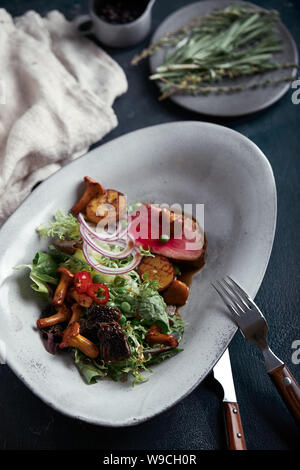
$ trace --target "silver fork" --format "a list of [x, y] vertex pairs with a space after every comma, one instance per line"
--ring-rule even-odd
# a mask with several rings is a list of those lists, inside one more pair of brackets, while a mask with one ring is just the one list
[[227, 278], [219, 281], [212, 285], [227, 306], [234, 320], [245, 338], [258, 346], [262, 353], [264, 358], [267, 371], [269, 375], [288, 408], [297, 421], [300, 422], [300, 389], [299, 385], [287, 367], [273, 352], [268, 345], [267, 338], [268, 326], [266, 320], [258, 307], [238, 283], [228, 276]]

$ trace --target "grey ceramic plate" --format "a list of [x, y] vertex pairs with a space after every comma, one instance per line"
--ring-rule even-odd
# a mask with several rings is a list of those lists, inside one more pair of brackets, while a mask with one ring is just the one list
[[[279, 84], [261, 87], [255, 89], [242, 91], [228, 94], [218, 94], [212, 93], [206, 96], [173, 95], [170, 99], [179, 105], [190, 110], [200, 113], [212, 116], [229, 117], [235, 117], [248, 114], [262, 110], [270, 106], [280, 99], [290, 89], [290, 83], [285, 82]], [[194, 3], [178, 10], [166, 18], [166, 19], [158, 28], [154, 34], [151, 43], [155, 42], [168, 32], [174, 31], [186, 24], [192, 19], [209, 13], [218, 8], [222, 9], [234, 2], [231, 0], [211, 0]], [[276, 55], [276, 60], [280, 63], [294, 63], [298, 64], [298, 54], [295, 42], [286, 27], [279, 22], [278, 31], [279, 36], [283, 42], [283, 51]], [[223, 81], [225, 85], [262, 82], [270, 77], [279, 78], [286, 77], [291, 75], [296, 77], [297, 73], [297, 69], [279, 70], [270, 74], [265, 74], [248, 78], [243, 77], [239, 79]], [[157, 66], [161, 65], [164, 53], [160, 50], [150, 58], [150, 64], [151, 72], [154, 73]], [[249, 2], [238, 2], [249, 5]]]
[[[233, 275], [254, 297], [262, 281], [271, 251], [276, 221], [276, 190], [272, 171], [267, 159], [255, 144], [240, 134], [230, 129], [212, 124], [195, 122], [177, 122], [142, 129], [119, 138], [96, 149], [65, 167], [36, 188], [0, 230], [1, 267], [0, 272], [0, 339], [6, 343], [8, 364], [32, 391], [47, 403], [65, 414], [100, 425], [117, 426], [133, 425], [148, 419], [173, 405], [193, 390], [212, 368], [227, 346], [236, 330], [219, 299], [210, 286], [210, 282], [226, 274]], [[195, 277], [188, 305], [180, 311], [188, 324], [182, 344], [184, 352], [154, 368], [148, 382], [132, 388], [130, 384], [105, 381], [89, 386], [84, 383], [68, 354], [53, 356], [45, 351], [35, 327], [41, 306], [37, 295], [31, 289], [27, 271], [13, 271], [14, 266], [31, 262], [37, 250], [46, 248], [48, 243], [40, 241], [34, 228], [47, 220], [60, 208], [67, 210], [72, 206], [82, 188], [82, 177], [89, 174], [107, 187], [116, 188], [127, 194], [130, 201], [147, 200], [159, 203], [205, 203], [205, 229], [208, 241], [207, 264]]]

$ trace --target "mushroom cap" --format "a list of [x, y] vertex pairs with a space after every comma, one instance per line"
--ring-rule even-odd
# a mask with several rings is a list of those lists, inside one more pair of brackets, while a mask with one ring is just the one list
[[98, 335], [100, 354], [101, 359], [108, 363], [112, 363], [127, 359], [130, 357], [130, 348], [126, 337], [119, 323], [112, 321], [105, 323], [101, 323], [99, 328]]
[[68, 277], [70, 280], [74, 278], [74, 274], [72, 273], [66, 268], [62, 266], [60, 266], [56, 271], [56, 272], [64, 275]]
[[73, 322], [67, 327], [63, 335], [63, 338], [61, 343], [60, 346], [61, 349], [69, 346], [70, 342], [71, 339], [76, 336], [80, 333], [80, 326], [78, 322]]
[[69, 316], [71, 315], [70, 309], [63, 303], [63, 304], [56, 306], [55, 307], [57, 313], [61, 313]]
[[104, 194], [106, 193], [106, 189], [98, 182], [92, 178], [88, 176], [85, 176], [84, 179], [87, 187], [90, 186], [90, 187], [94, 187], [99, 193]]

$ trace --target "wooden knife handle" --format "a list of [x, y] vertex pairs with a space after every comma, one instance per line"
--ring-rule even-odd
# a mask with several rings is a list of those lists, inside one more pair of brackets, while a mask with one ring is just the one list
[[299, 385], [285, 364], [283, 364], [268, 373], [289, 410], [296, 420], [300, 423], [300, 389]]
[[233, 402], [224, 402], [225, 421], [226, 425], [228, 446], [229, 450], [247, 450], [246, 445], [242, 423], [239, 408], [237, 403]]

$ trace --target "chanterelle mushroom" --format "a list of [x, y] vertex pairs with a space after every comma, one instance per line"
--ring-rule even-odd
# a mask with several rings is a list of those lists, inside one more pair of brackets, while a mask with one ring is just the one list
[[69, 346], [77, 348], [82, 352], [89, 358], [94, 359], [99, 355], [99, 350], [97, 346], [89, 340], [80, 334], [80, 326], [78, 322], [72, 322], [67, 328], [64, 333], [62, 341], [59, 346], [60, 350]]
[[68, 307], [64, 304], [61, 305], [57, 307], [57, 311], [56, 313], [52, 315], [47, 317], [41, 318], [37, 321], [37, 327], [41, 329], [42, 328], [48, 327], [60, 323], [67, 321], [70, 319], [71, 313]]
[[99, 183], [93, 179], [85, 175], [84, 179], [86, 184], [86, 188], [83, 195], [82, 196], [76, 204], [72, 207], [71, 211], [76, 215], [83, 211], [86, 207], [90, 200], [97, 195], [101, 195], [106, 193], [106, 191], [104, 187]]
[[161, 332], [161, 328], [159, 325], [155, 324], [150, 327], [150, 328], [145, 338], [147, 342], [150, 346], [152, 346], [156, 344], [162, 344], [166, 346], [175, 347], [179, 346], [178, 345], [178, 341], [174, 336], [167, 334], [162, 334]]
[[78, 303], [74, 303], [71, 307], [72, 313], [71, 317], [69, 321], [69, 325], [70, 324], [74, 322], [78, 322], [79, 321], [82, 314], [82, 308]]
[[56, 305], [62, 305], [65, 299], [69, 286], [73, 281], [74, 276], [69, 270], [64, 267], [59, 267], [56, 272], [61, 274], [61, 276], [60, 281], [56, 289], [53, 299], [53, 304]]
[[90, 307], [93, 302], [92, 298], [86, 294], [82, 293], [83, 294], [78, 293], [74, 287], [71, 287], [68, 291], [67, 300], [73, 300], [81, 306], [85, 308], [86, 308]]

